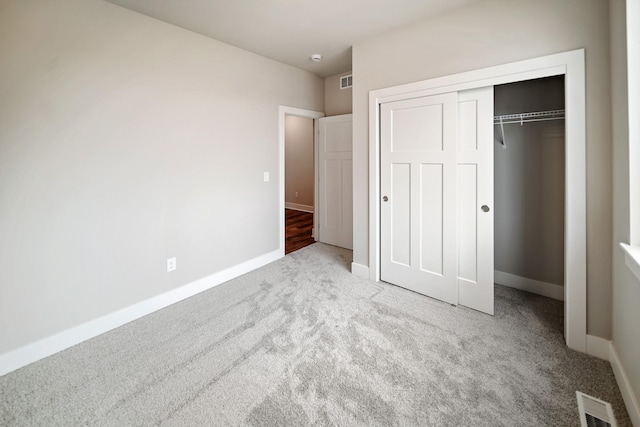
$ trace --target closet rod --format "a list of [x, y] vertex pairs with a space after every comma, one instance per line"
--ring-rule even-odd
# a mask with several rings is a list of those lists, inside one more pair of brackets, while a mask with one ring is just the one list
[[560, 120], [565, 118], [565, 110], [551, 110], [549, 111], [545, 111], [524, 113], [494, 116], [494, 124], [501, 125], [513, 123], [517, 123], [524, 124], [522, 123], [553, 120]]

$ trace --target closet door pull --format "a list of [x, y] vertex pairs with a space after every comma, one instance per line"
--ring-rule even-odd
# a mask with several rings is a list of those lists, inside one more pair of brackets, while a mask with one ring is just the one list
[[490, 210], [490, 209], [487, 205], [483, 205], [481, 208], [483, 212], [489, 212]]
[[388, 197], [387, 196], [383, 196], [383, 201], [386, 202], [388, 201]]

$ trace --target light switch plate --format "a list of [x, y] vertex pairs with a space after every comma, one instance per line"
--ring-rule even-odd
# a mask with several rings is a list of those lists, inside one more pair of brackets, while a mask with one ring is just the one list
[[264, 182], [269, 182], [270, 178], [270, 176], [269, 172], [264, 172]]

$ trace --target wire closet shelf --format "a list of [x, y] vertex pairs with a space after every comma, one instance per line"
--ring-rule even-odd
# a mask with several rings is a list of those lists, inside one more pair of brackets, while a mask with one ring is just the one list
[[494, 116], [494, 125], [499, 125], [502, 137], [502, 141], [499, 141], [502, 147], [506, 149], [506, 138], [504, 130], [504, 124], [513, 124], [518, 123], [522, 126], [524, 123], [554, 120], [560, 120], [565, 118], [565, 110], [548, 110], [550, 111], [531, 112], [506, 115]]
[[494, 124], [498, 125], [499, 124], [523, 123], [540, 121], [565, 119], [565, 110], [551, 110], [549, 111], [532, 112], [524, 113], [494, 116]]

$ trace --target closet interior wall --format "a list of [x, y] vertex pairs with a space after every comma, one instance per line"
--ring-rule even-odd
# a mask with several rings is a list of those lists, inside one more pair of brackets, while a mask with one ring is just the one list
[[[564, 209], [565, 187], [565, 120], [550, 120], [546, 121], [504, 125], [504, 136], [499, 126], [494, 126], [495, 214], [495, 270], [528, 279], [564, 286]], [[494, 116], [521, 113], [564, 109], [564, 76], [559, 76], [494, 86]]]

